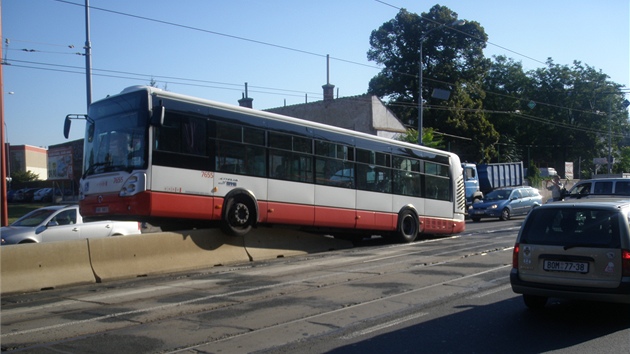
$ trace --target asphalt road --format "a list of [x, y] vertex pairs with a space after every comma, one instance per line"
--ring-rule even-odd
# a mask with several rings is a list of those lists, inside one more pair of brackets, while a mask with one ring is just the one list
[[378, 240], [367, 241], [353, 249], [207, 269], [202, 271], [136, 279], [2, 297], [1, 351], [43, 353], [305, 353], [528, 353], [555, 352], [559, 353], [630, 352], [630, 312], [627, 306], [553, 300], [543, 312], [529, 311], [509, 286], [512, 248], [522, 218], [505, 222], [489, 221], [468, 224], [466, 232], [458, 236], [423, 240], [409, 244], [388, 245]]

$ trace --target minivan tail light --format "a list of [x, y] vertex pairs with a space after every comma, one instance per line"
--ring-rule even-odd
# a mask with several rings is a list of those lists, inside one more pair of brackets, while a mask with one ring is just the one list
[[628, 250], [622, 250], [622, 276], [630, 276], [630, 251]]
[[[518, 260], [519, 248], [520, 248], [518, 243], [516, 243], [513, 250], [512, 264], [513, 268], [518, 269]], [[629, 254], [630, 256], [630, 253]], [[624, 264], [625, 266], [625, 263]], [[625, 267], [624, 268], [625, 270]]]

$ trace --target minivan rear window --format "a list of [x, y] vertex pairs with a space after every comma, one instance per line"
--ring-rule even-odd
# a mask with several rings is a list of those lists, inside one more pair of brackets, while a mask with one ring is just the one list
[[620, 195], [630, 195], [630, 181], [617, 181], [616, 183], [615, 190], [615, 194]]
[[591, 247], [614, 248], [620, 247], [619, 222], [619, 213], [614, 211], [584, 208], [579, 209], [573, 208], [544, 208], [532, 210], [531, 214], [523, 227], [520, 242], [526, 244], [557, 245], [568, 247]]
[[593, 189], [593, 194], [599, 195], [608, 194], [612, 194], [613, 190], [613, 182], [611, 181], [607, 181], [605, 182], [595, 182], [594, 191]]

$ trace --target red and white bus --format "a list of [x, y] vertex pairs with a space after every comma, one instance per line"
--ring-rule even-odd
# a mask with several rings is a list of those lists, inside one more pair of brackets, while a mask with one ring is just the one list
[[[87, 115], [83, 173], [80, 185], [80, 208], [82, 215], [92, 218], [145, 220], [156, 224], [177, 219], [215, 221], [229, 234], [242, 235], [259, 224], [276, 224], [293, 225], [342, 237], [369, 235], [393, 236], [400, 242], [412, 242], [418, 234], [455, 234], [465, 229], [465, 198], [462, 167], [456, 154], [294, 118], [177, 94], [150, 87], [130, 88], [92, 104]], [[71, 122], [67, 116], [64, 132], [67, 136]]]

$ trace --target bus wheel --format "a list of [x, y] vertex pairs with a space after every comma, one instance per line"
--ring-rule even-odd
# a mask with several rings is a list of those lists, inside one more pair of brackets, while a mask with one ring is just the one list
[[225, 210], [224, 219], [221, 224], [221, 228], [224, 233], [234, 236], [242, 236], [246, 234], [251, 230], [254, 218], [255, 218], [255, 209], [251, 200], [241, 197], [234, 198], [230, 198], [224, 205]]
[[405, 210], [399, 214], [398, 223], [398, 231], [397, 235], [400, 242], [404, 243], [408, 243], [413, 242], [416, 238], [418, 234], [419, 230], [419, 222], [418, 218], [414, 213], [409, 210]]

